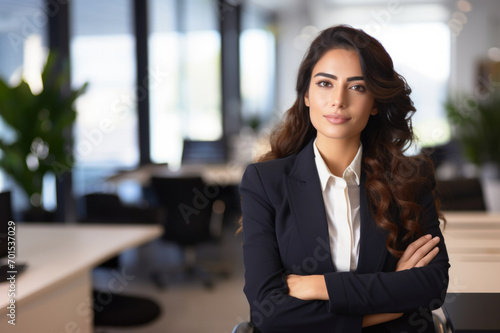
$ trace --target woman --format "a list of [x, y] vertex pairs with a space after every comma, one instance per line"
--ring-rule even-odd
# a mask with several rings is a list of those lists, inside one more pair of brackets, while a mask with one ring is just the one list
[[260, 163], [248, 165], [241, 183], [243, 244], [245, 273], [245, 293], [250, 304], [252, 321], [261, 332], [434, 332], [431, 310], [441, 306], [447, 289], [449, 262], [439, 225], [439, 213], [433, 193], [435, 185], [432, 167], [424, 156], [408, 157], [403, 154], [412, 141], [411, 115], [416, 111], [409, 96], [411, 91], [404, 79], [394, 70], [392, 60], [380, 43], [362, 31], [345, 26], [337, 26], [325, 30], [314, 40], [300, 66], [296, 87], [297, 99], [271, 137], [271, 151], [261, 158]]

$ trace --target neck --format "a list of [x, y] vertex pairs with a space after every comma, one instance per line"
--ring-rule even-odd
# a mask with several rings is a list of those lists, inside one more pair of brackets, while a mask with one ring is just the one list
[[351, 163], [354, 159], [358, 151], [360, 143], [360, 139], [350, 139], [342, 140], [332, 139], [325, 137], [318, 136], [316, 142], [317, 148], [331, 173], [341, 178], [345, 170]]

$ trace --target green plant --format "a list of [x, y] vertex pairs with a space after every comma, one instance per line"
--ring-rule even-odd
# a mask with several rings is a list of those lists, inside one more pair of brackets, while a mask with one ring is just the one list
[[87, 84], [75, 90], [67, 89], [69, 85], [69, 63], [59, 63], [56, 53], [50, 52], [41, 75], [42, 79], [43, 89], [39, 94], [34, 94], [27, 83], [23, 79], [18, 86], [11, 87], [0, 79], [0, 115], [3, 121], [12, 133], [11, 137], [0, 136], [0, 166], [27, 194], [32, 206], [37, 207], [41, 206], [41, 195], [44, 175], [50, 172], [57, 173], [57, 166], [63, 165], [71, 169], [73, 159], [69, 158], [65, 147], [71, 146], [71, 128], [76, 118], [76, 111], [74, 107], [75, 100], [85, 91]]
[[487, 93], [470, 96], [464, 95], [454, 100], [450, 100], [445, 103], [445, 107], [448, 119], [452, 125], [453, 135], [460, 143], [463, 149], [464, 155], [473, 163], [480, 166], [486, 163], [493, 163], [500, 167], [500, 90], [496, 89], [491, 89]]

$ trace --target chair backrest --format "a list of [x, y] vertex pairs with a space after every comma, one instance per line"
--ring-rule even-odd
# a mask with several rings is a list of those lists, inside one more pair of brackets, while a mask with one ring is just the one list
[[87, 222], [115, 222], [117, 215], [119, 214], [122, 207], [121, 201], [117, 195], [108, 193], [90, 193], [83, 196], [82, 200], [84, 205], [85, 216], [84, 221]]
[[83, 196], [84, 215], [83, 222], [116, 223], [151, 223], [149, 224], [159, 223], [162, 215], [161, 211], [157, 209], [146, 207], [139, 207], [124, 205], [116, 194], [110, 193], [90, 193]]
[[11, 192], [1, 192], [0, 195], [0, 258], [7, 256], [8, 252], [8, 222], [12, 220], [11, 196]]
[[210, 225], [210, 221], [212, 214], [212, 205], [214, 201], [212, 194], [208, 191], [201, 177], [185, 177], [179, 178], [151, 177], [151, 187], [159, 206], [163, 208], [165, 212], [163, 239], [175, 242], [180, 245], [191, 245], [198, 244], [211, 239]]
[[183, 164], [214, 164], [221, 163], [221, 164], [226, 162], [226, 147], [224, 141], [220, 140], [214, 141], [206, 141], [188, 140], [184, 140], [183, 147], [181, 162]]
[[476, 178], [455, 178], [457, 179], [445, 180], [437, 180], [437, 191], [441, 201], [441, 208], [444, 210], [467, 210], [482, 211], [486, 210], [486, 207], [480, 180]]

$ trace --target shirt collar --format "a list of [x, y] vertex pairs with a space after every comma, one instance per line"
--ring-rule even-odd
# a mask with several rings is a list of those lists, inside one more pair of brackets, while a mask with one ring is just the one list
[[[332, 174], [328, 168], [316, 145], [316, 138], [313, 145], [316, 164], [323, 192], [326, 188], [328, 181], [331, 177], [335, 178], [339, 178]], [[362, 154], [362, 144], [361, 141], [356, 155], [350, 164], [346, 169], [343, 174], [343, 178], [348, 181], [347, 176], [352, 172], [355, 181], [358, 186], [360, 183], [361, 168]]]

